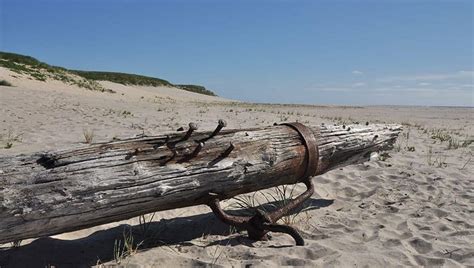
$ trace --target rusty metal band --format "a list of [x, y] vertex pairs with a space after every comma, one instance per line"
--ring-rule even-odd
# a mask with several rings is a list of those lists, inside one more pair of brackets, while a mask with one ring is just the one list
[[302, 181], [312, 176], [316, 175], [318, 167], [319, 155], [319, 151], [316, 139], [311, 129], [300, 123], [296, 122], [289, 123], [284, 123], [280, 125], [288, 126], [297, 131], [302, 139], [304, 145], [306, 149], [306, 158], [307, 160], [305, 173], [301, 179]]

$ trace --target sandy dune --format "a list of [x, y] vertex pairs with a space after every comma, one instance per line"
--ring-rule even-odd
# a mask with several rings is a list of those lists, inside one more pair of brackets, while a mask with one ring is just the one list
[[[146, 232], [147, 241], [131, 256], [121, 259], [119, 264], [133, 267], [218, 266], [252, 266], [273, 267], [282, 265], [301, 266], [366, 266], [375, 267], [402, 266], [447, 266], [451, 267], [474, 266], [474, 143], [463, 142], [474, 139], [474, 108], [422, 107], [356, 107], [271, 105], [240, 103], [220, 98], [196, 94], [173, 88], [133, 87], [102, 81], [102, 86], [115, 90], [115, 94], [90, 91], [54, 81], [43, 82], [30, 80], [0, 67], [0, 79], [8, 79], [15, 87], [0, 87], [0, 156], [88, 145], [84, 143], [84, 133], [93, 133], [93, 143], [142, 134], [151, 135], [162, 132], [174, 131], [190, 122], [198, 123], [201, 129], [214, 129], [219, 118], [226, 119], [229, 128], [236, 128], [271, 125], [275, 122], [298, 121], [309, 125], [362, 122], [404, 123], [404, 131], [394, 149], [367, 163], [345, 167], [314, 178], [316, 189], [309, 208], [292, 218], [292, 224], [301, 231], [308, 245], [294, 248], [291, 237], [274, 233], [272, 240], [254, 242], [217, 220], [206, 206], [200, 206], [156, 213]], [[114, 255], [114, 243], [123, 239], [123, 232], [137, 225], [133, 232], [137, 243], [144, 234], [140, 231], [138, 218], [128, 220], [47, 238], [25, 241], [16, 249], [4, 244], [0, 251], [0, 267], [22, 267], [114, 265], [120, 258]], [[444, 135], [451, 137], [451, 141], [440, 141]], [[226, 203], [231, 209], [236, 202], [231, 200]]]

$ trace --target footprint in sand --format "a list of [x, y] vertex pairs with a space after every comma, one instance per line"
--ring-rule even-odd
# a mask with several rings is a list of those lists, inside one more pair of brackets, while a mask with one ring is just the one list
[[409, 245], [419, 253], [421, 254], [425, 254], [431, 251], [432, 249], [432, 244], [420, 238], [416, 237], [409, 241]]

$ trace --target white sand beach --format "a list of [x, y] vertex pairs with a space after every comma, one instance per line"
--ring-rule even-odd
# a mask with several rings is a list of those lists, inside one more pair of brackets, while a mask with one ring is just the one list
[[[275, 122], [299, 121], [307, 125], [377, 122], [403, 124], [404, 129], [393, 149], [365, 163], [344, 167], [313, 178], [316, 192], [311, 199], [312, 207], [292, 218], [292, 225], [300, 230], [306, 242], [306, 246], [296, 247], [290, 236], [274, 233], [270, 241], [253, 241], [218, 220], [206, 205], [159, 212], [145, 216], [154, 239], [153, 244], [139, 246], [131, 256], [114, 257], [114, 244], [122, 239], [124, 231], [140, 224], [137, 218], [68, 233], [24, 241], [16, 248], [9, 244], [2, 245], [0, 252], [0, 267], [78, 267], [119, 265], [134, 267], [221, 266], [225, 267], [332, 266], [356, 267], [435, 266], [459, 267], [474, 266], [474, 116], [474, 108], [394, 106], [366, 106], [362, 107], [260, 104], [246, 103], [194, 93], [171, 87], [149, 87], [127, 86], [110, 82], [100, 82], [102, 86], [117, 93], [97, 92], [52, 80], [44, 82], [35, 80], [0, 67], [0, 79], [7, 79], [13, 86], [0, 86], [0, 156], [23, 154], [88, 146], [85, 142], [85, 133], [92, 135], [92, 142], [103, 142], [140, 135], [154, 135], [175, 130], [192, 122], [199, 124], [201, 130], [213, 130], [219, 119], [226, 119], [229, 129], [271, 125]], [[235, 201], [229, 199], [226, 204], [230, 209]], [[300, 191], [305, 187], [299, 184], [296, 189]]]

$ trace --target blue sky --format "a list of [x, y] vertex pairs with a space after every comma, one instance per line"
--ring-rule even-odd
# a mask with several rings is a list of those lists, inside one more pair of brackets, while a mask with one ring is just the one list
[[257, 102], [360, 105], [369, 104], [428, 105], [451, 105], [474, 106], [473, 1], [225, 1], [142, 1], [73, 0], [69, 1], [51, 0], [0, 0], [0, 50], [30, 55], [51, 64], [78, 69], [128, 72], [158, 77], [177, 83], [193, 83], [203, 85], [224, 97]]

